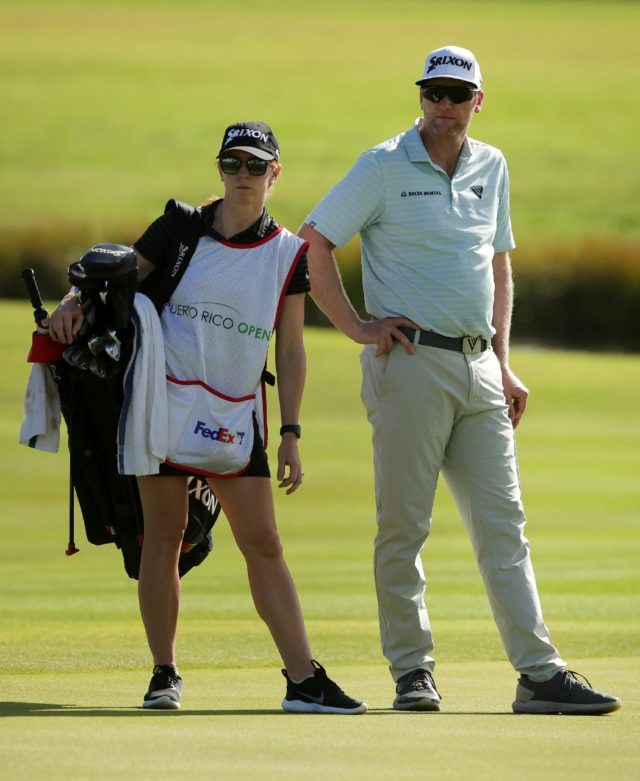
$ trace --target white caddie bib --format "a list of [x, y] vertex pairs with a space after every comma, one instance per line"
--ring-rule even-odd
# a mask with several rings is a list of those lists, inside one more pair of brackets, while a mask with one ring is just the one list
[[281, 227], [264, 240], [253, 245], [235, 245], [202, 236], [185, 273], [161, 315], [167, 366], [167, 395], [169, 414], [169, 443], [167, 463], [192, 472], [213, 476], [233, 476], [241, 473], [249, 462], [254, 440], [254, 418], [266, 446], [266, 416], [261, 381], [269, 344], [290, 278], [305, 247], [303, 241]]

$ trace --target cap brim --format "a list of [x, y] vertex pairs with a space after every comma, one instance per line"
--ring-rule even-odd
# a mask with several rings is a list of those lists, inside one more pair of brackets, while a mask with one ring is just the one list
[[235, 146], [226, 148], [217, 156], [219, 157], [231, 151], [245, 151], [260, 159], [271, 161], [275, 160], [275, 156], [270, 153], [255, 147], [245, 146]]
[[437, 78], [449, 78], [472, 86], [477, 89], [481, 89], [481, 85], [477, 84], [472, 81], [463, 79], [457, 76], [450, 74], [439, 74], [434, 76], [422, 78], [414, 83], [419, 86], [423, 86], [427, 83]]

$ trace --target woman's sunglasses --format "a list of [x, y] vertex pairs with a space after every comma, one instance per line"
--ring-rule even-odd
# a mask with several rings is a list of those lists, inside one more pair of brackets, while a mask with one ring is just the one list
[[421, 87], [422, 96], [429, 101], [435, 103], [439, 103], [446, 95], [455, 104], [460, 104], [469, 101], [479, 90], [470, 88], [465, 86], [439, 86], [425, 86]]
[[232, 175], [236, 174], [240, 171], [243, 164], [245, 165], [250, 175], [255, 176], [261, 176], [265, 174], [269, 165], [270, 161], [251, 156], [248, 160], [244, 161], [237, 157], [231, 156], [219, 157], [220, 168], [223, 173]]

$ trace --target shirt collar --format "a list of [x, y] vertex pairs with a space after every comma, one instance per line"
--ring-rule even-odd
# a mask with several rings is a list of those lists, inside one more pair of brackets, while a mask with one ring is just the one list
[[215, 211], [224, 199], [219, 199], [213, 203], [211, 210], [211, 222], [208, 232], [210, 236], [217, 240], [227, 241], [233, 243], [253, 243], [261, 240], [273, 231], [275, 224], [273, 219], [265, 208], [260, 217], [253, 225], [241, 232], [227, 239], [226, 239], [213, 228], [213, 219]]
[[[424, 146], [419, 132], [419, 128], [422, 117], [418, 117], [415, 121], [413, 127], [405, 133], [403, 141], [408, 157], [411, 162], [428, 162], [433, 164]], [[465, 136], [460, 154], [460, 157], [465, 159], [471, 157], [472, 153], [468, 138]]]

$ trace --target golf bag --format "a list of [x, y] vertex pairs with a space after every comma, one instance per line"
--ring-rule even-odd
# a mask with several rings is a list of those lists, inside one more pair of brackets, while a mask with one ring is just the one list
[[[114, 543], [121, 551], [126, 571], [130, 578], [138, 579], [144, 531], [143, 518], [136, 478], [117, 473], [117, 445], [118, 427], [123, 398], [123, 375], [131, 354], [133, 339], [132, 317], [137, 278], [136, 254], [131, 248], [115, 244], [99, 244], [90, 249], [67, 270], [84, 314], [84, 321], [75, 341], [60, 354], [61, 346], [53, 343], [48, 334], [48, 312], [43, 308], [32, 271], [26, 268], [22, 274], [30, 294], [37, 326], [28, 361], [46, 363], [59, 391], [61, 409], [68, 431], [71, 483], [69, 556], [77, 551], [73, 537], [73, 490], [81, 508], [87, 539], [92, 544]], [[188, 521], [179, 562], [180, 576], [201, 563], [213, 548], [212, 529], [220, 511], [219, 504], [204, 480], [194, 475], [188, 475]], [[157, 273], [155, 279], [145, 285], [145, 291], [159, 311], [169, 299], [190, 260], [200, 235], [200, 211], [171, 200], [165, 208], [178, 209], [185, 230], [176, 249], [176, 263], [167, 263], [167, 273]]]

